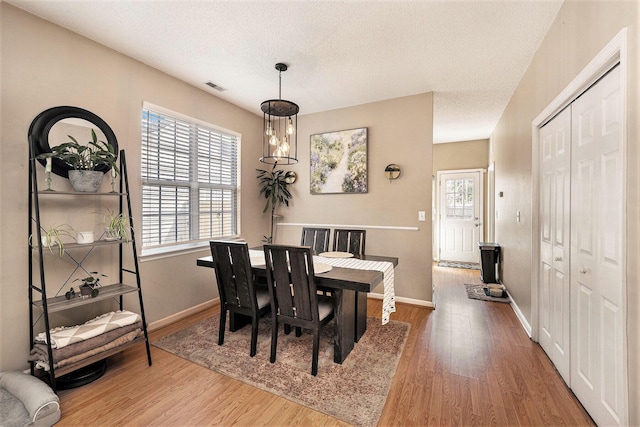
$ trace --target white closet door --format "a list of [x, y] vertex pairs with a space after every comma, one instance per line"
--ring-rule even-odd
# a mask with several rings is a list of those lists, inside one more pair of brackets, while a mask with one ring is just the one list
[[618, 68], [615, 68], [572, 104], [572, 122], [571, 279], [572, 308], [571, 313], [571, 388], [598, 425], [626, 425], [624, 343], [623, 282], [624, 278], [623, 239], [624, 230], [622, 117], [623, 109]]
[[570, 386], [570, 222], [571, 110], [569, 106], [540, 129], [540, 224], [540, 255], [539, 276], [541, 280], [540, 287], [540, 305], [539, 342], [565, 381]]

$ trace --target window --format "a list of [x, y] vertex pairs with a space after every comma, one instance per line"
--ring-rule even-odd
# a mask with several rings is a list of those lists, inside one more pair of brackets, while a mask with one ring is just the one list
[[473, 179], [446, 179], [446, 213], [447, 219], [469, 219], [473, 218], [474, 212], [474, 203], [473, 199], [474, 191], [473, 184]]
[[208, 124], [145, 104], [142, 111], [142, 145], [141, 149], [142, 165], [142, 241], [143, 249], [165, 246], [173, 246], [219, 238], [236, 236], [239, 231], [239, 178], [238, 173], [240, 136], [228, 131], [222, 131]]

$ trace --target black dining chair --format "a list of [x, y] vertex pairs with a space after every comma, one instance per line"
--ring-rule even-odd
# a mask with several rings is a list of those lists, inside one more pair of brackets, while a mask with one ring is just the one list
[[251, 318], [251, 338], [250, 357], [255, 356], [257, 344], [258, 318], [268, 312], [270, 308], [269, 292], [265, 289], [256, 289], [250, 264], [249, 251], [247, 243], [223, 241], [210, 241], [212, 255], [215, 271], [216, 280], [220, 297], [220, 319], [218, 345], [223, 345], [227, 312], [229, 312], [229, 316], [243, 315]]
[[334, 316], [333, 304], [330, 298], [317, 295], [314, 280], [314, 271], [312, 255], [310, 247], [305, 247], [278, 245], [264, 245], [268, 288], [271, 301], [272, 330], [270, 363], [274, 363], [276, 359], [278, 328], [281, 323], [294, 327], [298, 331], [303, 328], [313, 331], [312, 375], [317, 376], [320, 331]]
[[334, 232], [333, 251], [349, 252], [355, 255], [365, 255], [366, 230], [354, 229], [335, 229]]
[[329, 251], [330, 229], [328, 228], [314, 228], [304, 227], [302, 230], [301, 241], [300, 246], [307, 246], [311, 247], [314, 253], [320, 253]]

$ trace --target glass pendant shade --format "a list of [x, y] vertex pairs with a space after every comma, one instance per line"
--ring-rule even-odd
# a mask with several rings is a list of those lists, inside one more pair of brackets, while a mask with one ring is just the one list
[[[263, 131], [262, 156], [259, 160], [264, 163], [270, 164], [289, 165], [297, 163], [297, 135], [296, 131], [297, 123], [297, 115], [299, 111], [298, 105], [290, 101], [280, 99], [273, 99], [265, 101], [260, 105], [263, 112]], [[287, 69], [286, 64], [278, 63], [275, 68], [280, 72], [280, 95], [281, 93], [281, 73]]]

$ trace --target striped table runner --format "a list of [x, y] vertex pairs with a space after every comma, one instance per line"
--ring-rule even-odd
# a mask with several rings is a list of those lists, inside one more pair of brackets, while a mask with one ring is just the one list
[[395, 302], [394, 279], [394, 267], [391, 262], [362, 260], [355, 258], [330, 258], [314, 256], [314, 261], [328, 264], [337, 267], [379, 271], [383, 272], [384, 287], [384, 291], [382, 313], [382, 325], [389, 323], [390, 314], [396, 311]]

